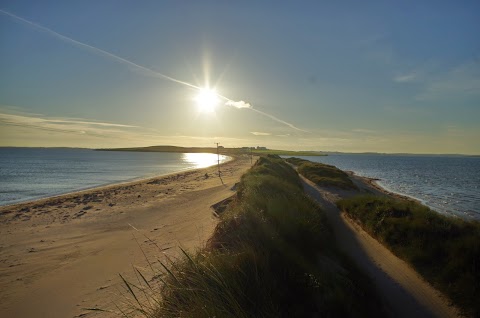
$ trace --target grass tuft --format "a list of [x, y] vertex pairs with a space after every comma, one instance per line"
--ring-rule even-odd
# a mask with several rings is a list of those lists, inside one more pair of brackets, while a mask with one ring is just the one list
[[366, 231], [383, 243], [394, 253], [414, 266], [414, 268], [436, 287], [447, 295], [468, 314], [476, 317], [480, 316], [480, 251], [480, 222], [462, 220], [458, 218], [444, 216], [420, 204], [410, 201], [367, 195], [363, 195], [339, 201], [338, 206], [352, 218], [359, 222]]
[[325, 216], [318, 206], [304, 194], [299, 177], [293, 169], [276, 155], [262, 157], [241, 179], [236, 198], [223, 214], [206, 248], [193, 255], [183, 250], [184, 258], [169, 269], [164, 265], [165, 274], [160, 304], [149, 317], [310, 317], [314, 316], [357, 317], [375, 317], [384, 316], [383, 307], [370, 281], [342, 254], [337, 250], [332, 232], [326, 222]]
[[348, 175], [348, 174], [334, 166], [310, 161], [298, 158], [287, 158], [286, 161], [296, 166], [299, 173], [311, 181], [320, 186], [330, 186], [345, 189], [358, 189], [351, 180]]

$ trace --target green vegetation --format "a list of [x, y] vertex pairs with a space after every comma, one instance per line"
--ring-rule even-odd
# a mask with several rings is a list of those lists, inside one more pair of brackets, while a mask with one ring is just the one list
[[[183, 153], [217, 153], [217, 147], [188, 147], [166, 146], [151, 146], [149, 147], [123, 148], [115, 148], [95, 149], [101, 151], [122, 151], [145, 152], [160, 152]], [[255, 155], [269, 155], [302, 156], [324, 156], [327, 155], [319, 152], [309, 151], [292, 151], [284, 150], [262, 149], [238, 148], [227, 148], [221, 147], [219, 150], [221, 154], [249, 154], [251, 153]]]
[[235, 198], [224, 212], [207, 247], [193, 256], [186, 253], [182, 261], [172, 262], [170, 269], [165, 266], [161, 299], [154, 307], [153, 313], [147, 313], [149, 317], [365, 317], [384, 317], [383, 307], [369, 279], [357, 270], [355, 266], [337, 250], [331, 229], [327, 225], [324, 214], [315, 203], [304, 194], [299, 177], [291, 167], [277, 156], [266, 156], [261, 158], [242, 178]]
[[101, 151], [123, 151], [144, 152], [159, 152], [182, 153], [217, 153], [217, 147], [188, 147], [166, 146], [149, 146], [151, 147], [146, 147], [124, 148], [115, 148], [95, 149]]
[[296, 166], [299, 173], [311, 181], [320, 186], [331, 186], [340, 188], [345, 189], [358, 189], [354, 184], [349, 177], [347, 173], [333, 166], [325, 164], [313, 162], [306, 160], [298, 158], [287, 158], [286, 161]]
[[269, 155], [290, 156], [326, 156], [327, 154], [321, 152], [313, 151], [293, 151], [285, 150], [265, 149], [252, 149], [252, 153], [256, 155], [266, 155], [271, 154]]
[[480, 317], [480, 222], [470, 222], [455, 218], [443, 216], [418, 203], [388, 198], [363, 195], [339, 201], [338, 206], [352, 218], [360, 223], [365, 230], [384, 244], [394, 253], [414, 266], [414, 268], [436, 287], [450, 297], [456, 304], [460, 306], [469, 314], [475, 317]]

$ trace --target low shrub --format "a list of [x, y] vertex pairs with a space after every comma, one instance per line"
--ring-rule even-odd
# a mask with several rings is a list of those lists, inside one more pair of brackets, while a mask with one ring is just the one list
[[477, 317], [480, 316], [480, 255], [480, 223], [465, 221], [458, 218], [444, 216], [416, 202], [366, 195], [363, 195], [339, 201], [338, 206], [352, 218], [358, 221], [366, 231], [383, 243], [394, 253], [414, 266], [414, 268], [436, 287], [442, 291], [469, 314]]
[[296, 158], [287, 158], [286, 161], [296, 166], [298, 172], [311, 181], [320, 186], [330, 186], [345, 189], [357, 189], [357, 188], [349, 177], [348, 174], [334, 166], [320, 163], [312, 162], [307, 160]]
[[316, 204], [304, 194], [297, 174], [292, 168], [277, 156], [268, 156], [262, 158], [242, 177], [236, 198], [222, 215], [213, 235], [205, 249], [192, 256], [188, 255], [183, 261], [173, 264], [164, 279], [165, 283], [161, 295], [161, 300], [153, 317], [315, 317], [319, 316], [340, 317], [375, 317], [384, 316], [383, 307], [370, 281], [343, 255], [337, 250], [332, 232], [328, 226], [323, 213]]

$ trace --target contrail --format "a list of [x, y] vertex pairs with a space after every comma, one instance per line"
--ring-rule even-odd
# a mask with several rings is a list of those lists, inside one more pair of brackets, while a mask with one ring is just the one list
[[[46, 27], [23, 18], [7, 11], [0, 9], [0, 12], [13, 18], [32, 26], [61, 40], [91, 51], [132, 67], [142, 72], [143, 75], [154, 77], [161, 78], [183, 85], [199, 90], [203, 88], [181, 80], [179, 80], [135, 63], [109, 52], [82, 42], [75, 40], [67, 36], [61, 34]], [[225, 105], [239, 108], [247, 108], [269, 118], [287, 126], [298, 131], [308, 132], [299, 128], [298, 128], [293, 125], [274, 116], [253, 108], [250, 104], [243, 101], [235, 101], [219, 94], [216, 94], [227, 102]]]
[[301, 129], [293, 125], [274, 116], [256, 109], [254, 108], [250, 108], [251, 110], [256, 112], [260, 114], [270, 118], [291, 128], [298, 131], [304, 132], [308, 132], [308, 131]]
[[54, 31], [48, 28], [38, 24], [6, 11], [0, 9], [0, 13], [1, 12], [7, 15], [32, 26], [53, 36], [62, 40], [87, 49], [102, 55], [133, 67], [145, 73], [146, 75], [154, 77], [160, 77], [171, 81], [197, 89], [202, 89], [197, 86], [171, 77], [142, 66], [118, 56], [111, 53], [85, 43], [78, 41]]
[[273, 120], [283, 124], [295, 130], [303, 132], [309, 132], [307, 131], [299, 128], [287, 122], [267, 113], [261, 111], [252, 107], [250, 103], [243, 101], [234, 101], [224, 96], [220, 95], [217, 95], [220, 97], [226, 100], [226, 105], [228, 106], [232, 106], [241, 109], [245, 108], [256, 112]]

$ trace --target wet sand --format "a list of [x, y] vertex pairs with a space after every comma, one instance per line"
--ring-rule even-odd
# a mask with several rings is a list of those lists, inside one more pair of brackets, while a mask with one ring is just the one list
[[250, 158], [241, 157], [221, 165], [222, 179], [218, 178], [216, 167], [189, 171], [133, 182], [108, 186], [12, 206], [0, 207], [0, 299], [0, 317], [93, 317], [99, 314], [83, 309], [94, 307], [114, 310], [122, 285], [118, 274], [128, 277], [134, 276], [133, 266], [148, 269], [148, 263], [143, 253], [154, 263], [180, 256], [179, 245], [190, 251], [200, 248], [210, 236], [217, 222], [213, 212], [212, 205], [229, 197], [234, 193], [234, 185], [239, 181], [241, 176], [250, 166]]

